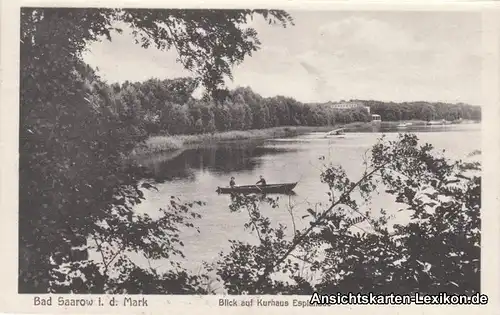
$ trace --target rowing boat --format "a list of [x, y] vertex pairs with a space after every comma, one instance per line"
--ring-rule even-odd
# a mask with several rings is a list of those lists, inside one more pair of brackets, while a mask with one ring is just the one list
[[325, 137], [343, 138], [345, 138], [345, 130], [344, 128], [340, 128], [331, 131], [326, 134]]
[[221, 194], [236, 193], [244, 193], [242, 194], [249, 193], [288, 193], [292, 191], [298, 183], [286, 183], [284, 184], [279, 184], [257, 185], [248, 185], [229, 187], [218, 187], [216, 191]]
[[298, 183], [287, 183], [283, 184], [279, 184], [257, 185], [248, 185], [229, 187], [218, 187], [216, 191], [221, 194], [236, 193], [240, 193], [244, 194], [249, 193], [272, 193], [276, 194], [283, 193], [290, 193], [295, 187]]

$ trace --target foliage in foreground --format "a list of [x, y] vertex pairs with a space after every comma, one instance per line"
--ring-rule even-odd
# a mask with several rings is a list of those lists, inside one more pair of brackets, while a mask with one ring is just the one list
[[[174, 244], [182, 245], [175, 235], [175, 229], [193, 215], [190, 209], [176, 205], [177, 211], [169, 209], [167, 219], [159, 220], [133, 215], [132, 208], [144, 198], [141, 188], [152, 187], [141, 179], [151, 179], [152, 175], [127, 163], [126, 157], [133, 148], [146, 137], [144, 130], [117, 115], [113, 102], [102, 89], [94, 71], [82, 62], [82, 53], [91, 42], [105, 38], [110, 39], [118, 22], [130, 26], [138, 43], [145, 47], [153, 45], [162, 50], [176, 49], [180, 60], [208, 90], [208, 96], [214, 98], [223, 92], [223, 78], [231, 75], [230, 69], [259, 48], [260, 44], [255, 30], [245, 25], [246, 20], [258, 15], [273, 24], [288, 25], [293, 22], [287, 12], [272, 10], [164, 10], [123, 9], [23, 8], [21, 12], [20, 71], [19, 250], [19, 293], [35, 293], [75, 291], [132, 290], [129, 285], [140, 286], [137, 275], [151, 272], [118, 259], [123, 252], [137, 252], [148, 257], [159, 255], [169, 257], [180, 252], [172, 250]], [[99, 265], [87, 261], [88, 248], [96, 244], [94, 249], [102, 255], [102, 261]], [[181, 269], [172, 275], [161, 276], [157, 279], [184, 282], [187, 278]], [[112, 261], [127, 267], [127, 273], [117, 278], [110, 270]], [[56, 271], [61, 265], [82, 273], [79, 279], [69, 280], [66, 271]], [[109, 246], [118, 244], [118, 252], [108, 252]], [[185, 291], [180, 285], [174, 291]], [[159, 291], [164, 285], [154, 285]], [[54, 281], [63, 285], [53, 285]]]
[[[356, 181], [348, 178], [342, 168], [328, 165], [320, 178], [329, 187], [330, 207], [319, 210], [308, 209], [306, 213], [291, 213], [294, 223], [298, 216], [310, 218], [309, 227], [292, 231], [292, 238], [286, 238], [286, 226], [272, 227], [269, 219], [260, 212], [258, 199], [250, 196], [235, 196], [232, 209], [246, 209], [249, 215], [247, 227], [257, 235], [260, 242], [256, 245], [232, 240], [231, 253], [222, 253], [216, 270], [225, 288], [230, 294], [311, 294], [315, 291], [325, 292], [430, 293], [446, 292], [471, 294], [480, 290], [480, 231], [481, 179], [473, 172], [479, 170], [479, 163], [450, 162], [441, 157], [434, 156], [430, 145], [419, 146], [416, 136], [407, 134], [392, 142], [381, 142], [373, 147], [370, 161], [365, 162], [365, 170], [361, 178]], [[385, 193], [392, 195], [397, 203], [401, 204], [401, 214], [409, 216], [406, 224], [391, 224], [391, 216], [383, 209], [376, 211], [370, 208], [369, 200], [379, 187], [386, 187]]]
[[[144, 46], [153, 45], [163, 49], [175, 46], [184, 65], [195, 73], [214, 98], [222, 93], [221, 78], [230, 75], [230, 68], [259, 47], [255, 32], [241, 25], [251, 15], [262, 15], [266, 20], [287, 24], [291, 17], [280, 11], [251, 10], [224, 11], [164, 10], [58, 9], [24, 8], [21, 13], [20, 97], [21, 115], [20, 127], [19, 266], [19, 293], [65, 292], [154, 293], [206, 293], [205, 277], [190, 274], [174, 262], [173, 257], [182, 255], [179, 231], [183, 228], [194, 228], [192, 220], [200, 217], [192, 208], [197, 205], [171, 198], [157, 219], [133, 213], [133, 207], [144, 199], [143, 189], [151, 189], [152, 175], [125, 162], [125, 155], [147, 136], [137, 125], [117, 114], [113, 101], [100, 87], [94, 71], [81, 62], [81, 54], [88, 43], [111, 34], [115, 20], [127, 23], [135, 30], [136, 39]], [[329, 168], [322, 179], [331, 186], [333, 207], [322, 213], [314, 213], [313, 228], [297, 232], [293, 240], [285, 240], [283, 228], [275, 229], [255, 209], [251, 211], [251, 226], [258, 227], [261, 239], [260, 246], [234, 243], [233, 250], [216, 269], [229, 293], [246, 292], [309, 292], [312, 286], [323, 287], [334, 284], [344, 288], [361, 284], [365, 288], [374, 283], [387, 284], [384, 273], [370, 272], [364, 283], [356, 280], [357, 271], [375, 267], [365, 261], [380, 251], [380, 242], [398, 251], [391, 259], [396, 267], [384, 271], [401, 284], [406, 281], [409, 290], [416, 286], [407, 270], [426, 274], [435, 286], [456, 286], [458, 291], [477, 290], [479, 226], [478, 220], [480, 184], [479, 178], [462, 179], [464, 187], [454, 190], [445, 182], [460, 168], [437, 160], [413, 146], [414, 140], [409, 138], [400, 144], [375, 149], [371, 167], [377, 169], [354, 187], [339, 169]], [[359, 211], [357, 203], [346, 194], [356, 187], [367, 193], [374, 187], [365, 184], [373, 180], [376, 172], [400, 199], [426, 183], [433, 187], [452, 199], [444, 203], [431, 191], [429, 196], [439, 205], [429, 218], [408, 198], [409, 209], [421, 219], [417, 225], [389, 232], [384, 220], [364, 219], [376, 227], [375, 232], [357, 235], [346, 228], [360, 218], [347, 221], [348, 207]], [[310, 271], [321, 269], [323, 277], [319, 284], [313, 284], [295, 274], [296, 266], [288, 257], [302, 257], [300, 250], [313, 254], [320, 245], [326, 247], [324, 257], [313, 256]], [[442, 245], [442, 254], [428, 258], [431, 269], [414, 266], [415, 243], [425, 241]], [[129, 259], [130, 252], [142, 255], [146, 260], [169, 259], [172, 265], [171, 271], [162, 273], [136, 264]], [[271, 275], [282, 270], [296, 281], [292, 284], [271, 280]], [[213, 41], [197, 32], [201, 29], [214, 29], [220, 38]], [[394, 170], [411, 177], [406, 181], [397, 181]], [[447, 269], [439, 268], [431, 258], [445, 263]], [[88, 259], [89, 250], [99, 255], [100, 259]], [[393, 160], [385, 160], [391, 151], [397, 149]], [[362, 250], [364, 260], [352, 258]], [[176, 24], [184, 26], [171, 31], [168, 27]], [[346, 258], [338, 260], [335, 248]], [[249, 206], [251, 200], [244, 199], [243, 206]], [[344, 241], [334, 233], [344, 233]], [[405, 260], [397, 267], [397, 257]], [[225, 47], [226, 42], [233, 42], [235, 46]], [[438, 164], [444, 171], [433, 169]], [[404, 241], [398, 241], [393, 232]]]

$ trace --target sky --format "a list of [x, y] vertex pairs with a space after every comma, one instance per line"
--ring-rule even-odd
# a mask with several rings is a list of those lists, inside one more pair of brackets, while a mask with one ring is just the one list
[[[234, 81], [228, 83], [228, 87], [246, 86], [265, 97], [280, 95], [292, 97], [303, 102], [320, 102], [356, 99], [369, 99], [387, 101], [422, 101], [462, 102], [481, 106], [481, 67], [482, 63], [481, 18], [480, 13], [464, 12], [409, 11], [405, 12], [383, 11], [366, 12], [358, 11], [289, 11], [296, 25], [290, 27], [272, 26], [259, 19], [254, 20], [249, 26], [255, 28], [262, 44], [260, 50], [233, 68]], [[135, 44], [130, 34], [125, 32], [121, 35], [115, 34], [112, 41], [96, 42], [89, 46], [89, 51], [84, 58], [91, 66], [98, 67], [98, 72], [108, 83], [130, 81], [142, 81], [152, 78], [165, 79], [191, 75], [176, 61], [176, 50], [164, 52], [151, 47], [146, 50]]]

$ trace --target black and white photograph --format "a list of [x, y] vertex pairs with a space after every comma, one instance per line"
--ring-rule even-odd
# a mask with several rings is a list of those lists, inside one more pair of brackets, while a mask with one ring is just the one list
[[[484, 293], [482, 217], [483, 132], [485, 115], [483, 14], [476, 10], [261, 9], [243, 8], [74, 7], [24, 6], [19, 9], [19, 72], [18, 197], [16, 224], [18, 234], [17, 294], [37, 296], [34, 303], [44, 305], [51, 293], [67, 297], [64, 306], [72, 306], [71, 295], [225, 295], [218, 305], [231, 303], [231, 296], [259, 295], [264, 306], [290, 306], [275, 296], [302, 296], [304, 304], [311, 304], [311, 297], [342, 294], [473, 295]], [[132, 307], [141, 301], [127, 300]]]

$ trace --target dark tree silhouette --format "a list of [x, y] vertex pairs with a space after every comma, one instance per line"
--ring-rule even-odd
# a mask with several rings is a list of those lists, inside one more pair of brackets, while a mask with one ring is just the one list
[[[172, 293], [199, 292], [199, 278], [188, 276], [182, 271], [159, 275], [135, 265], [122, 254], [126, 251], [137, 251], [148, 258], [169, 257], [182, 254], [177, 247], [183, 245], [176, 233], [178, 224], [192, 226], [188, 219], [199, 217], [190, 210], [192, 204], [184, 204], [175, 199], [166, 205], [164, 218], [157, 220], [133, 214], [132, 207], [143, 199], [142, 189], [152, 187], [149, 183], [139, 181], [150, 176], [127, 162], [126, 155], [139, 142], [144, 139], [156, 118], [148, 113], [149, 108], [140, 106], [137, 87], [129, 83], [108, 88], [82, 60], [82, 53], [90, 42], [106, 38], [111, 40], [117, 22], [126, 23], [132, 30], [138, 44], [146, 47], [153, 45], [163, 50], [176, 49], [183, 65], [195, 74], [195, 80], [205, 85], [210, 97], [220, 94], [224, 76], [231, 76], [231, 67], [259, 48], [257, 32], [243, 24], [254, 16], [262, 17], [271, 23], [290, 25], [293, 19], [285, 12], [277, 10], [166, 10], [39, 8], [22, 8], [21, 13], [20, 66], [20, 119], [19, 293], [65, 292], [145, 292]], [[183, 101], [193, 85], [184, 86], [183, 82], [171, 82], [167, 90], [175, 90], [174, 102]], [[101, 262], [86, 260], [89, 246], [101, 256]], [[109, 91], [123, 94], [119, 100], [109, 96]], [[160, 123], [169, 124], [168, 118], [161, 116]], [[182, 131], [182, 119], [177, 127]], [[181, 119], [182, 110], [177, 108]]]
[[[290, 211], [293, 220], [310, 218], [308, 227], [287, 232], [289, 227], [272, 225], [268, 217], [259, 211], [259, 200], [254, 196], [234, 196], [231, 211], [242, 210], [250, 216], [245, 227], [259, 238], [258, 244], [233, 241], [230, 253], [221, 253], [221, 258], [216, 268], [220, 280], [229, 294], [311, 294], [315, 291], [333, 294], [337, 292], [415, 293], [426, 294], [445, 292], [460, 294], [472, 294], [480, 292], [480, 238], [481, 182], [479, 162], [450, 161], [437, 155], [430, 144], [419, 145], [415, 135], [404, 134], [396, 141], [381, 141], [372, 148], [370, 158], [363, 166], [365, 170], [360, 179], [351, 180], [340, 166], [326, 165], [320, 180], [327, 185], [330, 198], [330, 207], [310, 208], [303, 212]], [[383, 209], [376, 211], [370, 208], [369, 200], [382, 186], [401, 206], [401, 210], [409, 215], [407, 223], [391, 224], [392, 217]], [[279, 204], [274, 199], [268, 198], [273, 208]]]

